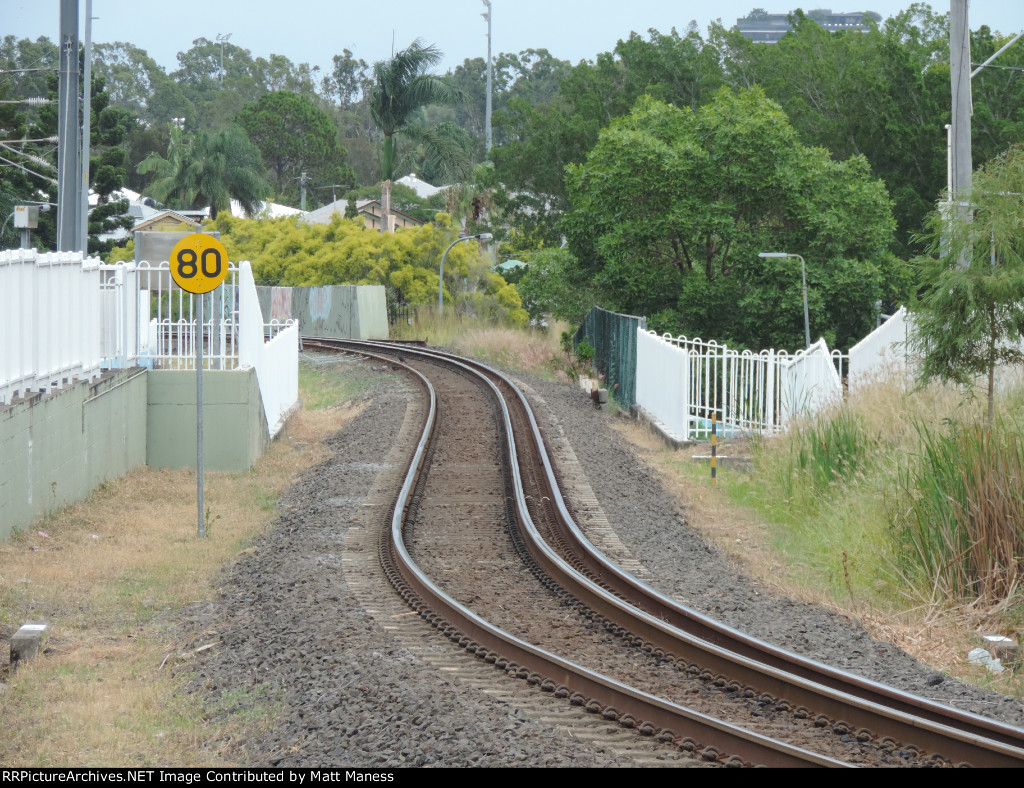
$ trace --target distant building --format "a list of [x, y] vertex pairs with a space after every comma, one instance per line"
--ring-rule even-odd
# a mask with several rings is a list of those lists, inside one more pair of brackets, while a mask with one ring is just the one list
[[[759, 8], [752, 10], [747, 17], [738, 19], [735, 28], [745, 37], [755, 42], [770, 44], [775, 43], [792, 28], [787, 14], [770, 14]], [[806, 12], [806, 16], [816, 22], [830, 32], [852, 31], [859, 32], [866, 32], [870, 30], [869, 19], [877, 23], [882, 21], [881, 15], [871, 11], [834, 13], [829, 9], [816, 9]]]
[[427, 199], [444, 190], [445, 187], [436, 187], [420, 179], [414, 174], [410, 174], [395, 181], [395, 183], [404, 185], [413, 190], [421, 199]]
[[[344, 198], [303, 215], [300, 220], [309, 224], [330, 224], [336, 214], [345, 215], [348, 203]], [[362, 219], [367, 229], [380, 230], [382, 208], [380, 200], [356, 200], [355, 207], [358, 217]], [[426, 223], [393, 208], [391, 212], [392, 231], [397, 228], [421, 226]]]

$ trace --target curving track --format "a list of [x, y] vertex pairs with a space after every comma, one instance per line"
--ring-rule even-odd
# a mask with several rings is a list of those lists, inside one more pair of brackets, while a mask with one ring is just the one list
[[383, 529], [378, 547], [384, 571], [409, 604], [446, 636], [483, 660], [588, 710], [710, 761], [731, 765], [805, 766], [970, 764], [980, 766], [1018, 766], [1024, 763], [1024, 731], [912, 696], [792, 654], [745, 636], [658, 594], [600, 555], [573, 522], [528, 403], [508, 379], [480, 364], [418, 347], [305, 339], [305, 346], [348, 350], [401, 367], [418, 381], [430, 403], [420, 440], [409, 456], [409, 471], [395, 503], [390, 529]]

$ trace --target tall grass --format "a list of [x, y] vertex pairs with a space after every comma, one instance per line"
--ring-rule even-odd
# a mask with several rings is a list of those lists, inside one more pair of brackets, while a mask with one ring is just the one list
[[849, 408], [843, 407], [829, 412], [822, 418], [797, 427], [789, 434], [789, 456], [780, 469], [785, 491], [791, 496], [796, 493], [796, 486], [802, 484], [812, 496], [820, 496], [827, 493], [833, 485], [848, 482], [870, 461], [869, 447], [878, 442], [869, 437], [860, 416]]
[[757, 509], [767, 521], [775, 549], [782, 554], [791, 580], [826, 593], [834, 599], [868, 603], [877, 608], [892, 608], [905, 604], [906, 572], [894, 571], [901, 549], [891, 526], [891, 506], [899, 497], [896, 490], [899, 469], [919, 452], [920, 440], [912, 425], [914, 418], [926, 413], [936, 424], [963, 412], [957, 392], [940, 386], [915, 391], [905, 380], [889, 375], [849, 393], [843, 404], [794, 426], [783, 436], [753, 441], [754, 471], [750, 476], [727, 487], [733, 501]]
[[555, 324], [543, 328], [531, 326], [516, 328], [505, 325], [495, 325], [494, 321], [457, 314], [451, 309], [440, 316], [435, 309], [419, 309], [412, 326], [395, 326], [396, 339], [426, 339], [431, 345], [446, 347], [457, 353], [486, 361], [493, 364], [550, 379], [568, 380], [571, 362], [559, 345], [559, 336], [565, 325]]
[[935, 429], [920, 421], [914, 422], [922, 445], [918, 460], [899, 471], [899, 505], [893, 513], [893, 524], [901, 549], [899, 564], [912, 584], [927, 584], [924, 591], [953, 602], [997, 605], [1010, 598], [1020, 585], [1024, 552], [1024, 441], [1019, 424], [1000, 418], [991, 426], [951, 423], [945, 431]]

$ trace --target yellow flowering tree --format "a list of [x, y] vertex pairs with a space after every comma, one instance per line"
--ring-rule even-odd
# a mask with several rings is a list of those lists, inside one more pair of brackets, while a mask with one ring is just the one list
[[[392, 301], [415, 306], [436, 304], [441, 255], [456, 236], [449, 214], [439, 213], [433, 223], [383, 234], [367, 229], [361, 219], [346, 219], [338, 215], [327, 225], [309, 225], [291, 217], [269, 220], [240, 219], [222, 214], [207, 229], [219, 232], [232, 260], [249, 260], [259, 284], [286, 286], [319, 286], [342, 284], [387, 286]], [[491, 260], [475, 243], [461, 243], [451, 249], [445, 261], [445, 299], [465, 314], [524, 325], [528, 318], [515, 287], [490, 270]]]

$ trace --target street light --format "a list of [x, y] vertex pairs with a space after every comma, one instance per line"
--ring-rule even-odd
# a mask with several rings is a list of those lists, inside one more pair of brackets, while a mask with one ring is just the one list
[[491, 241], [494, 236], [490, 233], [480, 233], [472, 236], [461, 236], [451, 243], [442, 255], [439, 272], [439, 292], [438, 296], [439, 314], [443, 314], [443, 280], [444, 262], [449, 251], [457, 244], [464, 241], [475, 240], [487, 242]]
[[224, 73], [223, 64], [224, 45], [232, 35], [232, 33], [226, 34], [218, 34], [216, 37], [216, 41], [220, 43], [221, 50], [220, 55], [220, 69], [219, 82], [222, 87]]
[[758, 254], [760, 258], [772, 259], [795, 258], [799, 259], [801, 263], [803, 298], [803, 303], [805, 330], [805, 337], [806, 347], [810, 349], [810, 338], [806, 279], [805, 262], [803, 257], [799, 255], [779, 252], [763, 252]]

